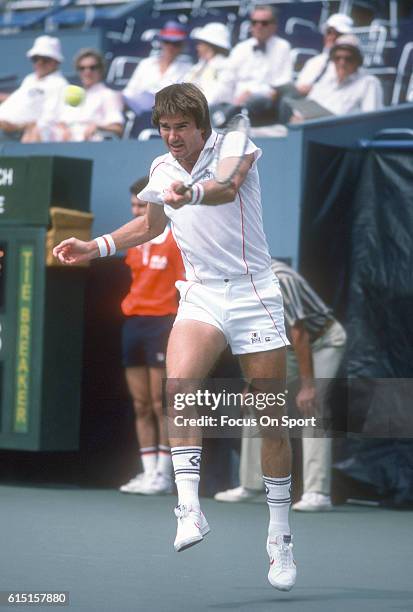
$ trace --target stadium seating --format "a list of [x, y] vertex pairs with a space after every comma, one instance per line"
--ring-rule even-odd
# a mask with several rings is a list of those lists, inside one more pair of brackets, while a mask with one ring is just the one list
[[[212, 20], [224, 23], [230, 28], [233, 45], [249, 36], [249, 23], [248, 14], [253, 4], [250, 0], [141, 0], [134, 1], [115, 0], [12, 0], [4, 4], [0, 17], [0, 45], [2, 35], [11, 37], [16, 32], [33, 28], [33, 37], [39, 35], [41, 29], [59, 36], [59, 30], [70, 31], [86, 31], [90, 28], [101, 31], [101, 48], [109, 62], [107, 81], [108, 85], [118, 90], [123, 88], [141, 59], [158, 50], [154, 37], [167, 19], [174, 18], [186, 24], [189, 30], [202, 26]], [[361, 0], [342, 0], [335, 2], [316, 0], [269, 0], [279, 11], [279, 34], [289, 40], [293, 48], [295, 74], [299, 71], [307, 59], [320, 51], [322, 46], [321, 24], [333, 10], [355, 15], [360, 7], [371, 12], [372, 20], [367, 24], [356, 23], [356, 32], [360, 39], [365, 57], [365, 67], [383, 82], [386, 104], [399, 104], [405, 101], [407, 93], [412, 87], [413, 41], [413, 7], [406, 1], [388, 0], [378, 3]], [[14, 74], [0, 74], [0, 90], [10, 92], [24, 75], [16, 73], [13, 67], [9, 72]], [[136, 125], [132, 114], [128, 113], [125, 134], [136, 135]], [[190, 41], [187, 49], [195, 61], [195, 45]], [[144, 123], [141, 128], [150, 128], [149, 124]], [[73, 80], [73, 74], [66, 74]]]

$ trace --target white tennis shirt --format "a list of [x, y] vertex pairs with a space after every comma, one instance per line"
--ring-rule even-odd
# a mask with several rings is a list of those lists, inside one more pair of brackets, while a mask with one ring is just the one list
[[[261, 155], [261, 150], [250, 140], [245, 153], [254, 153], [255, 160], [234, 201], [218, 205], [186, 205], [177, 210], [164, 204], [165, 213], [171, 220], [173, 234], [182, 254], [185, 267], [187, 280], [197, 281], [230, 278], [257, 273], [269, 268], [271, 261], [263, 228], [261, 198], [257, 161]], [[169, 152], [156, 158], [152, 163], [149, 182], [146, 188], [137, 194], [140, 199], [162, 205], [162, 193], [174, 181], [188, 181], [191, 176]], [[203, 167], [210, 154], [210, 150], [215, 146], [220, 137], [214, 130], [206, 143], [192, 172], [195, 176], [198, 169]], [[206, 167], [199, 181], [206, 181], [213, 177], [213, 159]], [[231, 152], [227, 149], [228, 157]]]

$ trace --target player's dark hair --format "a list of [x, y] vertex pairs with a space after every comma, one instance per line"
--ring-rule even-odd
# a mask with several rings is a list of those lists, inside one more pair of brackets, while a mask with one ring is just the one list
[[190, 83], [171, 84], [157, 92], [155, 96], [155, 103], [152, 114], [152, 123], [159, 131], [159, 122], [162, 117], [171, 116], [179, 114], [193, 118], [197, 127], [204, 130], [206, 139], [211, 135], [211, 126], [208, 103], [204, 95], [198, 87]]
[[130, 193], [134, 195], [135, 195], [144, 189], [147, 185], [149, 181], [149, 176], [145, 176], [136, 180], [129, 188]]

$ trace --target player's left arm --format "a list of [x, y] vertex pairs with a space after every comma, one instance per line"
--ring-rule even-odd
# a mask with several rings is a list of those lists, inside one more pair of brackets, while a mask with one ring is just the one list
[[[202, 205], [218, 205], [227, 203], [233, 201], [246, 178], [255, 160], [254, 152], [245, 155], [236, 173], [229, 184], [221, 184], [213, 179], [203, 182], [204, 195], [202, 201]], [[188, 188], [182, 195], [180, 192], [184, 183], [180, 181], [174, 181], [163, 196], [164, 202], [174, 208], [179, 208], [191, 202], [193, 195], [193, 189], [197, 187]], [[227, 163], [233, 165], [233, 158], [225, 158], [219, 162], [221, 165]]]

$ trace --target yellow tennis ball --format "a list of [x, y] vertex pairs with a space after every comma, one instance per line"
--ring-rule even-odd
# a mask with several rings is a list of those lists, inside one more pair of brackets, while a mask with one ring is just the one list
[[71, 106], [75, 107], [79, 105], [83, 102], [85, 95], [85, 91], [82, 87], [74, 85], [68, 85], [65, 90], [65, 103]]

